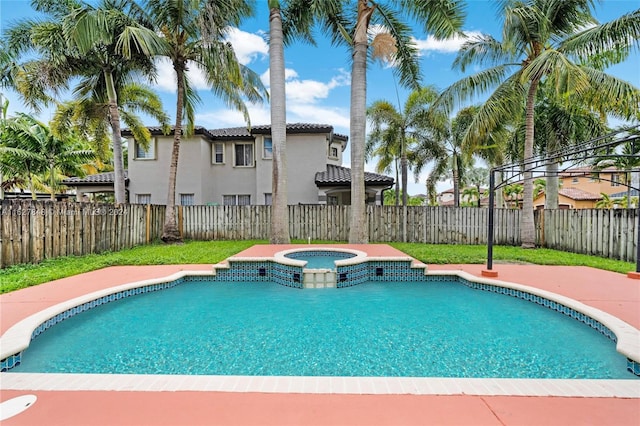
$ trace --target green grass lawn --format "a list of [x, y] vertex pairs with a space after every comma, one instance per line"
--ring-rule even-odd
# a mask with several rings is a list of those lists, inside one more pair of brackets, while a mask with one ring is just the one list
[[[0, 294], [58, 279], [110, 266], [123, 265], [196, 264], [214, 264], [255, 244], [266, 244], [267, 241], [249, 240], [251, 241], [194, 241], [179, 245], [152, 244], [120, 251], [77, 257], [72, 256], [48, 260], [36, 265], [29, 264], [19, 265], [0, 270]], [[498, 246], [494, 248], [494, 263], [529, 263], [545, 265], [564, 265], [587, 266], [622, 273], [626, 273], [635, 269], [635, 264], [592, 256], [582, 255], [547, 249], [522, 249], [518, 247]], [[390, 243], [390, 245], [427, 264], [486, 264], [486, 246], [466, 245], [441, 245], [410, 243]], [[297, 243], [306, 243], [306, 241], [293, 241]]]

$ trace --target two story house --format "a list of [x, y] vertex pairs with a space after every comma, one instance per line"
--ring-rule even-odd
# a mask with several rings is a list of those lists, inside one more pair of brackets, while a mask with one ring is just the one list
[[[209, 130], [199, 126], [190, 138], [183, 137], [181, 143], [176, 186], [176, 205], [270, 205], [272, 195], [272, 158], [273, 149], [270, 124], [250, 128], [240, 127]], [[351, 203], [351, 180], [350, 169], [341, 166], [348, 140], [347, 136], [334, 133], [332, 125], [298, 123], [287, 125], [287, 144], [286, 148], [288, 204], [329, 204], [342, 205]], [[127, 175], [129, 203], [166, 204], [168, 188], [168, 175], [173, 139], [173, 134], [164, 135], [160, 128], [149, 128], [153, 139], [147, 149], [136, 142], [129, 131], [123, 131], [123, 137], [128, 139], [129, 154]], [[368, 204], [382, 204], [383, 191], [392, 187], [395, 179], [386, 176], [367, 172], [364, 177]], [[68, 180], [67, 185], [75, 186], [78, 198], [87, 192], [91, 192], [90, 180], [104, 184], [112, 174], [103, 179], [89, 176], [83, 179]]]
[[[595, 208], [596, 203], [602, 198], [602, 194], [612, 195], [627, 190], [623, 184], [624, 180], [624, 173], [612, 167], [600, 171], [596, 171], [589, 167], [575, 167], [559, 173], [559, 177], [560, 187], [558, 193], [559, 209], [566, 209]], [[534, 200], [534, 208], [539, 209], [544, 208], [545, 200], [545, 193], [541, 192], [539, 196]]]

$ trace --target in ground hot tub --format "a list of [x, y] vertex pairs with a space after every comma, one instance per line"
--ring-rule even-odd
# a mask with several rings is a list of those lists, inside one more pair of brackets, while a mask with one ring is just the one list
[[335, 288], [340, 279], [338, 268], [342, 266], [355, 265], [365, 262], [367, 258], [367, 254], [361, 251], [350, 249], [324, 248], [299, 248], [281, 251], [274, 255], [274, 260], [279, 263], [286, 265], [302, 267], [302, 280], [303, 288]]

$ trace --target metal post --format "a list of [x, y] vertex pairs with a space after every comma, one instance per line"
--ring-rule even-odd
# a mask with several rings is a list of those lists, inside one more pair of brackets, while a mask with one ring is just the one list
[[636, 232], [637, 232], [636, 251], [636, 273], [640, 273], [640, 196], [638, 200], [637, 213], [637, 218], [638, 220]]
[[488, 228], [488, 235], [487, 258], [487, 270], [492, 270], [493, 258], [493, 246], [494, 224], [494, 201], [495, 197], [494, 193], [495, 187], [495, 170], [491, 168], [489, 179], [489, 205]]

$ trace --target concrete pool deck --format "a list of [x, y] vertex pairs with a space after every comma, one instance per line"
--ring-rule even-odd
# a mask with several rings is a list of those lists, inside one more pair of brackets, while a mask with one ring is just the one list
[[[494, 425], [576, 425], [587, 424], [610, 425], [640, 425], [640, 380], [609, 381], [563, 380], [502, 381], [498, 379], [479, 379], [476, 391], [468, 392], [474, 379], [422, 379], [430, 394], [412, 394], [421, 382], [384, 381], [383, 377], [356, 382], [333, 378], [343, 388], [340, 394], [321, 389], [323, 378], [294, 378], [279, 387], [257, 378], [236, 382], [234, 392], [216, 391], [220, 378], [201, 376], [128, 376], [123, 379], [113, 375], [32, 375], [0, 372], [0, 403], [24, 394], [35, 394], [39, 399], [23, 413], [2, 422], [3, 425], [186, 425], [208, 424], [266, 425], [421, 425], [425, 424]], [[519, 283], [566, 296], [615, 316], [640, 329], [640, 283], [624, 275], [585, 267], [577, 267], [497, 264], [498, 280]], [[211, 271], [209, 265], [130, 266], [106, 268], [6, 294], [0, 296], [0, 333], [4, 332], [19, 321], [45, 308], [88, 293], [134, 281], [164, 277], [180, 271]], [[329, 245], [366, 251], [371, 256], [407, 256], [388, 245]], [[459, 270], [480, 277], [485, 265], [429, 265], [429, 270]], [[286, 246], [255, 246], [237, 255], [242, 257], [269, 256]], [[525, 396], [545, 394], [545, 390], [535, 389], [540, 382], [557, 390], [546, 395], [580, 395], [576, 396]], [[613, 382], [614, 390], [603, 391], [603, 382]], [[374, 394], [381, 387], [386, 388], [385, 394]], [[102, 382], [117, 379], [107, 388]], [[617, 394], [626, 397], [602, 397]]]

